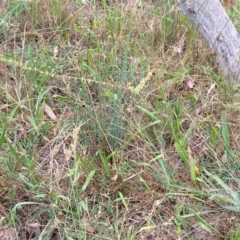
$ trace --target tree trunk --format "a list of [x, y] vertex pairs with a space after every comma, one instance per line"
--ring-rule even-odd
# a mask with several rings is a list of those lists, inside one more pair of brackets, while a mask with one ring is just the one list
[[216, 58], [218, 65], [219, 69], [225, 77], [229, 78], [232, 80], [240, 82], [240, 37], [231, 20], [222, 6], [219, 0], [176, 0], [180, 5], [183, 11], [190, 21], [200, 34], [206, 41], [213, 52], [216, 53]]

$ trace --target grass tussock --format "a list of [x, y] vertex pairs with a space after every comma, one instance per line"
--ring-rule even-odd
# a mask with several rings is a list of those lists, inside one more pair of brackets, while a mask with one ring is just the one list
[[[0, 239], [52, 239], [239, 239], [239, 214], [240, 210], [239, 179], [240, 174], [239, 151], [240, 116], [239, 105], [239, 89], [218, 74], [214, 56], [192, 28], [173, 0], [159, 1], [95, 1], [49, 0], [15, 1], [5, 0], [0, 3], [0, 103], [0, 147]], [[238, 21], [240, 7], [238, 3], [227, 8], [234, 22]]]

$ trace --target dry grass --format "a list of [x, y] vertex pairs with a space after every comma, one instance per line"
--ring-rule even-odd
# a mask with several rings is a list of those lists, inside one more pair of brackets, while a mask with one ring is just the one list
[[[0, 239], [200, 239], [239, 239], [239, 136], [239, 89], [219, 76], [215, 67], [214, 58], [173, 1], [69, 1], [36, 1], [5, 1], [1, 3], [0, 48], [1, 135], [0, 178], [1, 193], [0, 202]], [[234, 17], [239, 6], [235, 4]]]

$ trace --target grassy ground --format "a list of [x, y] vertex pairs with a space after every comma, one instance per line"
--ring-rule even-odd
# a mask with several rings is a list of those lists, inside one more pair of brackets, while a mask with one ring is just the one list
[[[215, 67], [214, 57], [187, 21], [173, 0], [144, 1], [138, 0], [115, 1], [99, 0], [50, 0], [14, 1], [6, 0], [0, 2], [0, 104], [0, 147], [0, 239], [143, 239], [240, 239], [240, 197], [239, 193], [240, 179], [240, 141], [240, 98], [239, 89], [219, 76]], [[228, 10], [236, 26], [239, 21], [239, 2]]]

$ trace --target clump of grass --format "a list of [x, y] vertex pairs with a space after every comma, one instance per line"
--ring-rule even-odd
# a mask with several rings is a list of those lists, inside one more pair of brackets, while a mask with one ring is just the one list
[[[6, 1], [0, 26], [0, 30], [3, 37], [0, 59], [1, 92], [0, 137], [1, 155], [0, 159], [2, 188], [0, 211], [1, 215], [0, 236], [5, 230], [12, 234], [13, 228], [20, 239], [30, 238], [57, 239], [89, 239], [97, 237], [107, 239], [170, 238], [208, 238], [213, 235], [218, 238], [238, 239], [239, 193], [238, 189], [239, 155], [238, 133], [239, 129], [238, 89], [231, 86], [222, 79], [214, 69], [214, 61], [195, 31], [188, 26], [187, 19], [180, 12], [174, 1], [157, 2], [129, 1], [123, 4], [118, 1], [68, 1], [24, 1], [18, 2]], [[232, 17], [236, 17], [238, 9], [237, 3]]]

